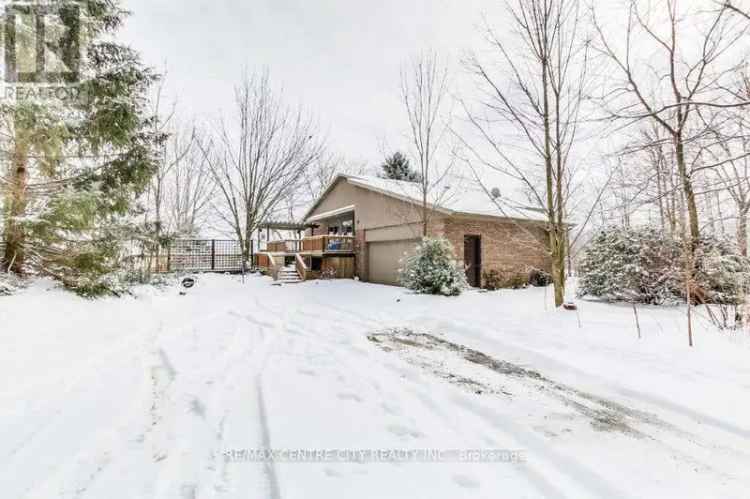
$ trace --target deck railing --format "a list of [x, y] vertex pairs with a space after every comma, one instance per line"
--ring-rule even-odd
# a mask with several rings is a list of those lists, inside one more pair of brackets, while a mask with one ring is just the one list
[[355, 236], [323, 235], [320, 236], [314, 236], [303, 239], [303, 251], [331, 253], [350, 253], [354, 252], [355, 246]]
[[267, 251], [271, 253], [298, 253], [302, 252], [325, 253], [353, 253], [355, 249], [355, 236], [326, 235], [306, 237], [300, 240], [285, 240], [271, 241], [267, 243]]
[[302, 240], [291, 239], [287, 240], [271, 241], [267, 243], [267, 252], [292, 253], [296, 253], [300, 251], [302, 247]]

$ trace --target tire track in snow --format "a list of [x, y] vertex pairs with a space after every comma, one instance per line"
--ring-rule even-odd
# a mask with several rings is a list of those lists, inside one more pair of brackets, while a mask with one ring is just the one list
[[[262, 448], [267, 449], [273, 449], [271, 440], [267, 413], [262, 384], [262, 377], [260, 375], [256, 377], [256, 391], [259, 408], [259, 418]], [[273, 460], [264, 460], [264, 466], [265, 474], [268, 481], [270, 499], [281, 499], [278, 476]]]
[[[272, 347], [279, 335], [274, 336], [271, 343], [265, 330], [271, 329], [275, 332], [284, 331], [284, 319], [279, 320], [276, 324], [259, 319], [250, 314], [243, 315], [233, 311], [229, 313], [255, 326], [260, 337], [260, 345], [252, 352], [250, 366], [255, 365], [254, 387], [258, 413], [258, 429], [261, 442], [261, 448], [272, 450], [272, 442], [268, 414], [263, 387], [263, 375], [268, 361], [273, 352]], [[263, 463], [263, 470], [270, 499], [281, 499], [281, 492], [279, 478], [274, 462], [266, 459]], [[280, 317], [279, 313], [256, 298], [255, 302], [257, 309], [270, 312], [272, 317]]]
[[[531, 359], [535, 364], [551, 368], [552, 372], [564, 373], [577, 379], [585, 379], [596, 384], [607, 392], [622, 396], [632, 405], [642, 405], [652, 411], [659, 410], [663, 420], [661, 425], [646, 433], [655, 442], [664, 446], [666, 451], [678, 454], [687, 462], [694, 463], [693, 450], [679, 450], [661, 441], [667, 434], [675, 436], [683, 442], [704, 449], [714, 449], [718, 446], [715, 441], [705, 439], [699, 427], [697, 432], [686, 429], [664, 417], [669, 414], [684, 418], [688, 424], [708, 425], [726, 433], [728, 437], [719, 448], [722, 452], [732, 455], [736, 459], [750, 459], [750, 454], [741, 447], [737, 448], [730, 445], [738, 439], [750, 439], [750, 430], [732, 424], [657, 395], [630, 389], [615, 383], [599, 375], [582, 370], [565, 362], [528, 348], [507, 337], [488, 336], [484, 330], [491, 329], [489, 323], [479, 322], [480, 327], [463, 324], [447, 323], [437, 323], [435, 330], [449, 330], [468, 341], [480, 340], [484, 343], [492, 345], [495, 351], [510, 351], [519, 353], [526, 359]], [[701, 466], [721, 474], [722, 472], [709, 464], [699, 462]]]
[[[404, 370], [393, 365], [387, 360], [378, 358], [374, 351], [365, 351], [355, 346], [351, 341], [343, 340], [319, 334], [326, 331], [317, 331], [310, 327], [312, 323], [308, 321], [300, 325], [295, 324], [296, 334], [310, 341], [314, 341], [317, 347], [322, 343], [328, 346], [328, 358], [333, 360], [333, 364], [351, 374], [361, 369], [361, 362], [366, 359], [390, 370], [403, 382], [404, 378]], [[474, 418], [481, 427], [471, 426], [479, 438], [486, 433], [497, 432], [497, 427], [476, 416], [462, 407], [451, 404], [450, 409], [440, 408], [433, 400], [434, 395], [427, 383], [407, 376], [408, 384], [404, 387], [420, 404], [428, 409], [428, 413], [444, 423], [457, 435], [466, 435], [454, 426], [455, 421], [463, 419], [456, 414], [464, 414], [464, 418]], [[298, 308], [295, 315], [313, 319], [312, 324], [322, 321], [328, 324], [340, 321], [359, 327], [364, 333], [357, 338], [365, 338], [364, 332], [372, 330], [374, 326], [383, 324], [376, 320], [357, 315], [346, 309], [334, 305], [327, 307], [326, 314], [321, 314], [315, 306], [309, 309]], [[545, 476], [551, 469], [537, 470], [528, 466], [521, 466], [515, 470], [540, 496], [552, 498], [563, 498], [568, 497]], [[606, 489], [613, 499], [621, 496], [607, 489], [605, 482], [600, 480], [601, 487], [595, 492], [591, 493], [590, 497], [604, 497], [599, 494]], [[382, 385], [375, 383], [372, 388], [383, 397]], [[554, 471], [555, 475], [561, 472], [564, 480], [568, 479], [561, 468]], [[509, 440], [514, 438], [513, 434], [503, 432]], [[427, 426], [422, 418], [420, 426]], [[356, 360], [351, 356], [355, 354]]]

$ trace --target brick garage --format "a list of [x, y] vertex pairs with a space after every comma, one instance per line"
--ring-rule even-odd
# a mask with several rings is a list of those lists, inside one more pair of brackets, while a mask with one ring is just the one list
[[516, 222], [509, 220], [486, 220], [475, 218], [452, 217], [444, 220], [443, 234], [434, 234], [444, 236], [454, 245], [458, 261], [464, 261], [464, 236], [481, 236], [481, 249], [482, 271], [498, 270], [507, 277], [521, 274], [527, 275], [533, 268], [551, 272], [551, 262], [548, 251], [548, 236], [543, 224], [525, 221]]

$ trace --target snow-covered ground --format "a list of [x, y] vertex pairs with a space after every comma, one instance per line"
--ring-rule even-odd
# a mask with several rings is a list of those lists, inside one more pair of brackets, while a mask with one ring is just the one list
[[[324, 498], [621, 498], [741, 498], [750, 495], [750, 347], [747, 333], [717, 333], [698, 317], [695, 349], [688, 349], [683, 309], [640, 308], [643, 339], [638, 341], [632, 311], [629, 307], [582, 302], [579, 321], [575, 312], [546, 310], [545, 290], [470, 292], [458, 298], [414, 296], [402, 289], [345, 281], [310, 282], [278, 288], [262, 277], [202, 276], [197, 286], [180, 297], [178, 288], [140, 288], [137, 298], [85, 301], [41, 281], [13, 297], [0, 297], [0, 497], [5, 498]], [[277, 449], [276, 460], [251, 454], [255, 449]]]

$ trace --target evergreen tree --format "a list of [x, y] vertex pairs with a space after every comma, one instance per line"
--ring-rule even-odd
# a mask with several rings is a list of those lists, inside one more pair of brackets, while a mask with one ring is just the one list
[[[685, 245], [677, 239], [653, 227], [638, 228], [624, 227], [610, 227], [599, 232], [588, 245], [580, 262], [578, 290], [579, 295], [589, 295], [615, 301], [624, 301], [633, 303], [662, 304], [680, 301], [686, 298]], [[694, 272], [691, 278], [691, 301], [699, 304], [742, 305], [750, 285], [750, 259], [741, 255], [735, 243], [704, 235], [700, 240], [694, 252]]]
[[695, 297], [700, 302], [725, 305], [739, 305], [743, 303], [750, 289], [750, 259], [742, 255], [737, 245], [732, 241], [711, 236], [703, 235], [695, 252], [695, 272], [693, 279], [695, 283], [694, 290]]
[[59, 2], [60, 18], [76, 28], [70, 32], [80, 37], [80, 45], [70, 37], [61, 37], [61, 52], [73, 51], [80, 71], [67, 77], [66, 95], [78, 95], [75, 99], [41, 99], [37, 96], [21, 97], [0, 107], [0, 114], [5, 140], [3, 145], [8, 181], [3, 185], [6, 202], [4, 215], [6, 248], [2, 260], [3, 268], [19, 274], [30, 272], [53, 276], [68, 286], [84, 293], [104, 292], [102, 277], [117, 266], [122, 241], [130, 236], [137, 196], [145, 189], [155, 167], [155, 149], [165, 138], [153, 133], [155, 120], [146, 111], [148, 89], [158, 77], [142, 65], [137, 52], [113, 40], [126, 14], [114, 0], [86, 0], [75, 4], [78, 10], [70, 10], [70, 3]]
[[456, 260], [454, 250], [450, 242], [443, 238], [424, 238], [415, 255], [408, 258], [404, 261], [404, 266], [400, 271], [400, 281], [407, 288], [422, 294], [429, 294], [449, 296], [455, 296], [460, 295], [462, 291], [468, 287], [465, 273]]
[[587, 295], [603, 298], [607, 300], [636, 303], [661, 304], [677, 301], [681, 291], [682, 270], [680, 266], [682, 248], [679, 242], [651, 227], [636, 228], [626, 227], [611, 227], [600, 231], [587, 246], [579, 266], [578, 294], [582, 296]]
[[412, 169], [409, 160], [404, 155], [399, 152], [395, 152], [394, 154], [386, 158], [384, 163], [381, 165], [383, 178], [412, 182], [420, 182], [420, 174]]

